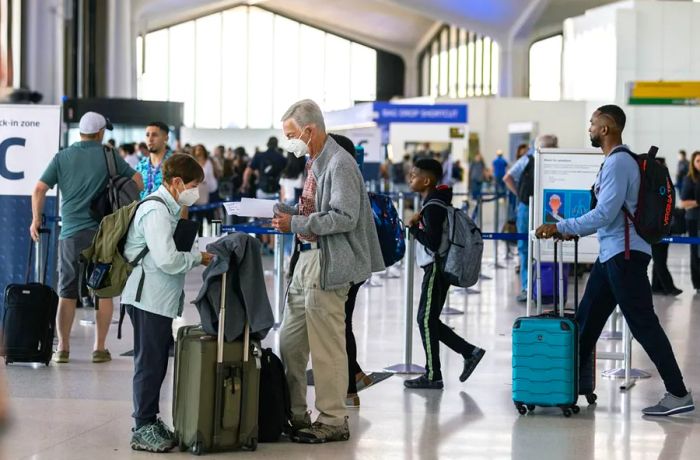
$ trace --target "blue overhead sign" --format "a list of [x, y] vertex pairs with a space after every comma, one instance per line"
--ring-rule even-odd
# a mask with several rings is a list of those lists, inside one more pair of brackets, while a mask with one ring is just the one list
[[467, 105], [448, 104], [434, 105], [420, 105], [394, 104], [386, 102], [375, 102], [373, 105], [374, 117], [374, 121], [379, 124], [402, 123], [467, 123], [468, 117], [468, 110]]

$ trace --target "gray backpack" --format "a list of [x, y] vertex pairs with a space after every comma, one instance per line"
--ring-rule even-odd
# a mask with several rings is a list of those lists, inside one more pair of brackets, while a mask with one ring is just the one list
[[478, 281], [481, 269], [483, 249], [483, 242], [481, 231], [469, 216], [463, 210], [448, 206], [439, 200], [430, 200], [424, 206], [433, 204], [444, 208], [447, 212], [447, 230], [446, 235], [447, 244], [442, 244], [437, 258], [444, 273], [447, 277], [451, 285], [465, 288], [473, 286]]

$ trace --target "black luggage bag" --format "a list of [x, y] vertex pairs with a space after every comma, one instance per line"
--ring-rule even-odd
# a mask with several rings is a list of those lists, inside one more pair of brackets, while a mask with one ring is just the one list
[[42, 259], [42, 234], [51, 234], [49, 229], [40, 229], [40, 240], [34, 244], [30, 244], [28, 263], [25, 284], [11, 284], [6, 287], [4, 301], [3, 326], [4, 350], [6, 364], [17, 362], [43, 363], [48, 366], [51, 360], [55, 326], [55, 321], [58, 304], [58, 297], [56, 293], [51, 287], [44, 284], [46, 277], [48, 262], [49, 244], [46, 245], [46, 256], [43, 260], [43, 270], [39, 268], [42, 264], [38, 262], [35, 276], [37, 282], [29, 282], [30, 277], [33, 248], [36, 244], [36, 259]]

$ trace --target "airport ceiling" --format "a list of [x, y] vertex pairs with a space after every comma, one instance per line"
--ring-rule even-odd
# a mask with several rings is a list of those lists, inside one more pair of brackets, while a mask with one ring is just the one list
[[259, 6], [311, 25], [331, 31], [363, 43], [405, 56], [410, 56], [422, 43], [427, 34], [443, 23], [449, 23], [488, 35], [502, 43], [514, 38], [531, 38], [533, 31], [546, 36], [560, 29], [563, 19], [582, 14], [588, 9], [614, 2], [614, 0], [252, 0], [246, 1], [224, 0], [135, 0], [134, 19], [142, 30], [151, 30], [232, 6], [243, 4]]

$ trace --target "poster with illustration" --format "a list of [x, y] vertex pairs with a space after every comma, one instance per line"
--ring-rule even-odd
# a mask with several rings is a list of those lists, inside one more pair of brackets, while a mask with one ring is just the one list
[[544, 199], [543, 206], [543, 222], [549, 224], [555, 224], [565, 219], [579, 217], [587, 213], [590, 209], [590, 202], [591, 200], [590, 191], [586, 190], [545, 189], [543, 195]]

